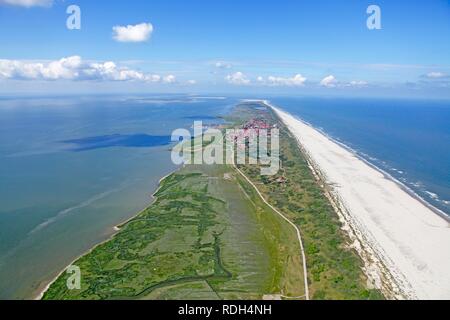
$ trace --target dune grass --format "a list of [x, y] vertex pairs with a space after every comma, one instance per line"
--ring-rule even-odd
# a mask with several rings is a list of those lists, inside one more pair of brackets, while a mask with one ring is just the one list
[[[254, 182], [269, 202], [290, 218], [301, 230], [307, 259], [309, 286], [312, 299], [384, 299], [379, 291], [368, 288], [367, 279], [362, 270], [362, 262], [356, 252], [349, 247], [349, 240], [345, 232], [341, 230], [341, 224], [337, 215], [325, 195], [320, 181], [316, 180], [305, 158], [299, 148], [295, 139], [270, 108], [263, 108], [258, 104], [247, 104], [239, 107], [231, 117], [241, 118], [240, 122], [256, 117], [263, 119], [268, 123], [272, 125], [276, 124], [280, 131], [280, 153], [282, 168], [275, 177], [260, 176], [258, 167], [248, 165], [239, 167]], [[283, 182], [278, 182], [282, 176]]]

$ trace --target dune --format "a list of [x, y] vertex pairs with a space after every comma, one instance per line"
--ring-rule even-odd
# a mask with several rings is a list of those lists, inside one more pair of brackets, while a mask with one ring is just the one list
[[299, 146], [307, 157], [311, 167], [317, 176], [323, 180], [328, 194], [343, 224], [343, 229], [348, 233], [352, 243], [350, 245], [357, 250], [364, 262], [364, 270], [368, 277], [371, 285], [380, 289], [389, 299], [450, 299], [450, 224], [443, 214], [417, 197], [390, 176], [360, 158], [349, 149], [333, 140], [303, 121], [273, 106], [266, 102], [285, 124], [298, 141]]

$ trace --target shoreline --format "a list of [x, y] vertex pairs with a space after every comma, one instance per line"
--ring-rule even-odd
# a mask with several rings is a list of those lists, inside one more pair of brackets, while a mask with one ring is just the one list
[[[364, 263], [364, 271], [373, 285], [382, 290], [388, 297], [402, 299], [429, 298], [446, 299], [450, 298], [450, 279], [445, 272], [450, 266], [450, 255], [447, 247], [450, 242], [450, 230], [449, 217], [392, 176], [361, 157], [349, 148], [329, 137], [304, 121], [273, 106], [267, 101], [260, 101], [271, 108], [297, 140], [299, 147], [308, 159], [312, 170], [323, 182], [333, 206], [350, 238], [353, 242], [351, 246], [357, 250]], [[416, 234], [420, 234], [423, 238], [417, 239]]]
[[[324, 187], [326, 195], [343, 224], [343, 229], [349, 236], [352, 242], [350, 246], [357, 251], [364, 263], [363, 271], [373, 286], [378, 288], [388, 297], [400, 299], [416, 299], [418, 295], [410, 284], [407, 276], [395, 267], [395, 260], [376, 243], [376, 239], [361, 221], [355, 220], [355, 214], [335, 186], [330, 183], [326, 173], [314, 159], [314, 153], [309, 150], [301, 143], [299, 138], [286, 121], [279, 113], [283, 113], [289, 116], [294, 120], [301, 123], [352, 155], [367, 166], [381, 174], [385, 180], [392, 182], [402, 191], [429, 209], [436, 216], [449, 223], [450, 217], [421, 197], [410, 188], [391, 175], [362, 157], [354, 150], [317, 129], [307, 122], [272, 105], [268, 100], [242, 100], [242, 102], [258, 102], [271, 109], [297, 141], [299, 147], [306, 158], [312, 172]], [[181, 169], [179, 167], [161, 178], [158, 186], [152, 194], [153, 199], [141, 210], [126, 220], [112, 227], [113, 233], [106, 239], [97, 244], [76, 258], [69, 264], [41, 290], [37, 289], [36, 297], [30, 299], [41, 300], [52, 285], [67, 269], [71, 265], [84, 256], [90, 253], [98, 247], [114, 238], [124, 225], [133, 220], [150, 207], [158, 198], [154, 196], [161, 189], [163, 181]], [[450, 298], [450, 287], [447, 283], [446, 299]], [[41, 285], [45, 284], [44, 280]], [[446, 227], [450, 228], [450, 224]]]
[[121, 229], [121, 227], [137, 217], [151, 206], [158, 199], [155, 195], [160, 189], [163, 181], [167, 178], [179, 171], [179, 167], [161, 178], [158, 183], [158, 187], [156, 189], [152, 194], [152, 199], [148, 205], [137, 213], [131, 217], [124, 221], [112, 227], [113, 233], [106, 239], [95, 245], [91, 248], [77, 257], [70, 263], [58, 273], [58, 275], [53, 278], [50, 282], [43, 287], [43, 289], [39, 290], [35, 297], [29, 300], [41, 300], [54, 282], [66, 271], [68, 267], [72, 265], [81, 258], [90, 253], [94, 250], [101, 245], [106, 243], [114, 238], [114, 237]]
[[375, 164], [366, 159], [362, 156], [355, 150], [344, 144], [344, 143], [337, 140], [322, 130], [315, 127], [310, 123], [277, 107], [273, 106], [270, 101], [264, 100], [247, 100], [250, 102], [258, 102], [262, 103], [273, 110], [279, 110], [290, 115], [295, 119], [310, 127], [318, 132], [324, 136], [328, 139], [337, 144], [371, 167], [376, 170], [383, 174], [385, 178], [395, 183], [406, 192], [417, 200], [421, 202], [431, 210], [435, 212], [435, 214], [446, 220], [450, 223], [450, 215], [446, 213], [442, 210], [436, 207], [420, 195], [414, 190], [403, 182], [396, 178], [391, 174], [385, 170], [379, 167]]

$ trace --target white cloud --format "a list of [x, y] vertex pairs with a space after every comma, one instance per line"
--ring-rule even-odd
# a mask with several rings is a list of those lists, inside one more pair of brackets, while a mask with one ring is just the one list
[[156, 74], [149, 74], [136, 70], [130, 69], [126, 67], [120, 67], [115, 63], [111, 61], [101, 62], [84, 62], [80, 56], [72, 56], [58, 60], [46, 62], [32, 62], [13, 60], [0, 60], [0, 79], [25, 80], [42, 80], [46, 81], [59, 80], [75, 80], [79, 81], [86, 80], [109, 81], [133, 81], [152, 82], [175, 83], [176, 79], [174, 75], [168, 75], [164, 77]]
[[221, 69], [229, 69], [233, 66], [231, 64], [223, 61], [219, 61], [215, 63], [215, 67]]
[[337, 83], [337, 82], [336, 78], [332, 75], [330, 75], [321, 80], [320, 85], [325, 87], [330, 88], [336, 87]]
[[303, 76], [301, 74], [297, 74], [290, 78], [289, 78], [270, 76], [269, 76], [265, 81], [263, 77], [258, 77], [257, 80], [258, 82], [271, 86], [304, 86], [307, 79]]
[[80, 76], [81, 58], [77, 56], [71, 56], [73, 57], [64, 58], [59, 60], [46, 63], [34, 62], [25, 62], [14, 60], [0, 60], [0, 78], [13, 79], [41, 79], [46, 80], [69, 79], [74, 79]]
[[169, 83], [169, 84], [177, 82], [176, 81], [176, 77], [173, 75], [169, 75], [163, 78], [163, 80], [164, 83]]
[[425, 77], [431, 79], [441, 79], [449, 77], [448, 75], [442, 72], [430, 72], [426, 74]]
[[0, 0], [0, 4], [4, 4], [16, 6], [26, 7], [28, 8], [37, 6], [44, 7], [49, 7], [53, 4], [53, 0]]
[[347, 88], [351, 87], [356, 88], [363, 88], [368, 86], [368, 82], [361, 80], [354, 80], [349, 82], [339, 81], [333, 75], [329, 75], [320, 81], [320, 85], [327, 88]]
[[252, 82], [246, 77], [246, 75], [241, 72], [236, 72], [236, 73], [229, 75], [225, 78], [228, 83], [236, 85], [248, 85]]
[[351, 81], [349, 84], [349, 86], [356, 87], [365, 87], [369, 84], [365, 81], [358, 80], [356, 81]]
[[194, 85], [197, 84], [197, 81], [195, 80], [189, 80], [186, 82], [190, 85]]
[[151, 23], [140, 23], [142, 24], [123, 26], [113, 26], [113, 37], [115, 41], [122, 42], [144, 42], [148, 40], [153, 32], [153, 27]]

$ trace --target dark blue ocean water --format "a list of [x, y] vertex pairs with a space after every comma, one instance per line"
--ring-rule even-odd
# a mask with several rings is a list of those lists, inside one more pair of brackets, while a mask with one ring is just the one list
[[343, 143], [355, 151], [361, 156], [406, 185], [428, 202], [450, 215], [450, 101], [439, 101], [384, 99], [298, 98], [270, 98], [274, 104], [309, 123], [327, 134], [336, 140]]

